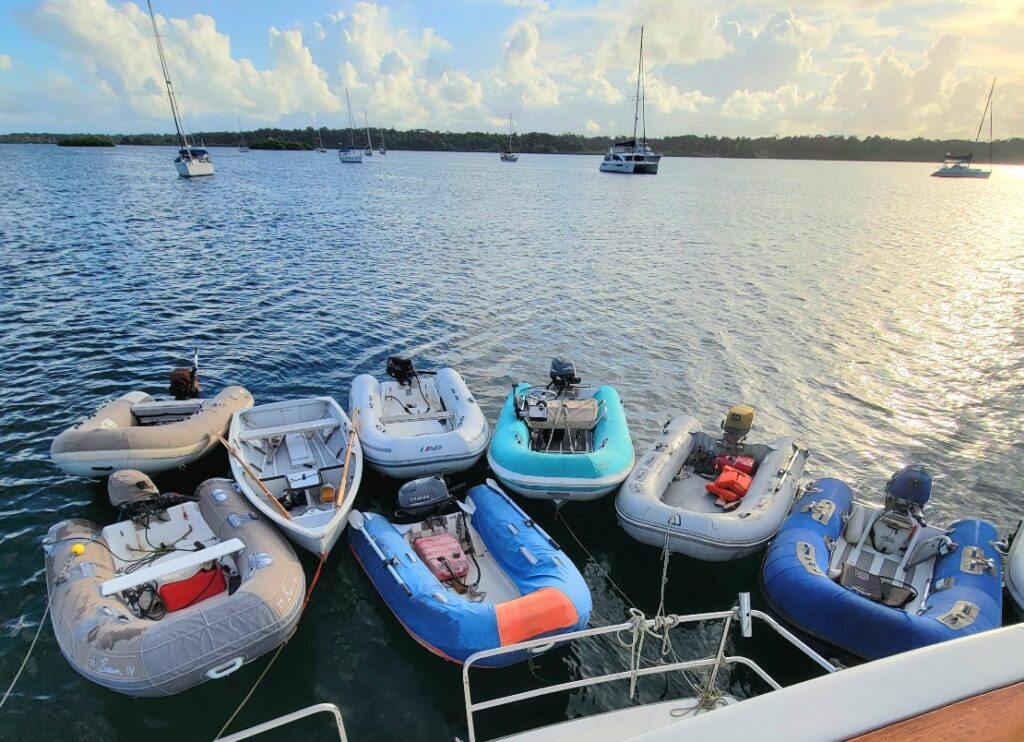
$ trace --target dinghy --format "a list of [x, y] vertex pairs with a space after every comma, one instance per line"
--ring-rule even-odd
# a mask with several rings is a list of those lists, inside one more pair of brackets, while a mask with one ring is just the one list
[[352, 424], [336, 401], [328, 396], [259, 405], [237, 413], [232, 419], [227, 444], [233, 474], [247, 498], [296, 544], [322, 557], [327, 555], [340, 536], [360, 484], [363, 466], [361, 449]]
[[[424, 519], [410, 525], [399, 525], [378, 514], [353, 511], [349, 519], [349, 541], [354, 554], [387, 605], [414, 639], [437, 655], [460, 664], [475, 652], [582, 629], [588, 622], [592, 606], [591, 595], [582, 575], [557, 544], [492, 481], [473, 487], [456, 509], [442, 478], [434, 477], [411, 481], [401, 488], [398, 502], [404, 513]], [[553, 646], [554, 642], [538, 650], [517, 652], [480, 661], [479, 665], [495, 667], [517, 663]]]
[[57, 436], [51, 446], [51, 458], [58, 467], [72, 476], [101, 477], [121, 469], [134, 469], [153, 474], [183, 467], [195, 461], [217, 445], [216, 435], [225, 433], [234, 412], [252, 407], [253, 398], [247, 390], [239, 386], [229, 386], [211, 399], [198, 399], [199, 387], [195, 365], [191, 368], [176, 369], [171, 375], [171, 400], [158, 399], [144, 392], [133, 391], [101, 406], [94, 414]]
[[1018, 619], [1024, 620], [1024, 545], [1024, 535], [1022, 535], [1022, 524], [1018, 524], [1017, 529], [1012, 538], [1005, 560], [1005, 585], [1011, 601], [1011, 605]]
[[211, 679], [222, 678], [281, 644], [291, 634], [300, 616], [305, 584], [302, 566], [288, 542], [250, 506], [229, 479], [211, 479], [200, 485], [194, 498], [160, 492], [141, 471], [119, 471], [111, 476], [108, 486], [111, 502], [120, 509], [123, 520], [104, 528], [84, 519], [71, 519], [54, 525], [43, 540], [52, 625], [61, 652], [76, 671], [97, 684], [131, 696], [169, 696]]
[[[786, 436], [768, 444], [744, 442], [753, 420], [753, 409], [742, 404], [730, 409], [719, 436], [703, 430], [698, 420], [685, 414], [670, 421], [642, 457], [616, 496], [617, 517], [622, 528], [638, 541], [703, 560], [722, 561], [742, 558], [760, 549], [778, 531], [791, 508], [809, 451], [804, 442]], [[725, 477], [735, 477], [740, 486], [719, 484]]]
[[562, 500], [592, 500], [615, 490], [628, 475], [634, 464], [634, 451], [619, 393], [612, 386], [582, 387], [573, 361], [554, 358], [550, 372], [551, 382], [546, 386], [534, 386], [524, 382], [514, 386], [501, 411], [488, 453], [488, 463], [500, 481], [515, 492], [528, 497]]
[[865, 659], [875, 659], [999, 627], [1002, 614], [1001, 557], [995, 546], [998, 536], [991, 523], [975, 519], [957, 520], [947, 530], [925, 523], [923, 508], [931, 494], [931, 478], [923, 468], [911, 465], [897, 472], [888, 482], [883, 506], [855, 501], [850, 487], [838, 479], [821, 479], [806, 491], [768, 549], [762, 572], [765, 595], [778, 613], [805, 632]]
[[461, 472], [473, 466], [483, 455], [488, 442], [489, 426], [479, 406], [458, 372], [446, 366], [435, 373], [418, 371], [410, 359], [392, 355], [387, 361], [387, 373], [394, 381], [380, 381], [367, 374], [358, 375], [351, 384], [349, 407], [351, 418], [357, 421], [358, 434], [366, 463], [391, 478], [413, 478], [435, 474]]

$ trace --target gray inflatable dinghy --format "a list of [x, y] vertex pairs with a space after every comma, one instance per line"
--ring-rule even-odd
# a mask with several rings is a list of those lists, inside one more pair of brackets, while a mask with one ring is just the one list
[[72, 666], [87, 679], [118, 692], [133, 696], [168, 696], [211, 679], [222, 678], [281, 644], [292, 632], [300, 616], [306, 582], [301, 564], [285, 538], [244, 499], [230, 479], [211, 479], [199, 486], [195, 498], [159, 494], [148, 477], [137, 471], [119, 471], [110, 477], [111, 500], [127, 519], [104, 528], [80, 518], [53, 525], [43, 542], [52, 625], [60, 649]]
[[[753, 420], [754, 409], [739, 404], [730, 410], [720, 435], [704, 431], [696, 419], [685, 414], [670, 421], [636, 465], [616, 496], [617, 518], [622, 528], [637, 541], [707, 561], [727, 561], [748, 556], [766, 544], [782, 525], [792, 505], [809, 451], [805, 442], [788, 436], [767, 444], [745, 442]], [[736, 486], [743, 482], [738, 493], [721, 490], [722, 494], [713, 494], [730, 470], [736, 477]]]
[[158, 400], [146, 393], [137, 391], [130, 392], [100, 407], [93, 415], [57, 436], [51, 445], [51, 457], [55, 464], [68, 474], [86, 477], [101, 477], [122, 469], [135, 469], [151, 474], [166, 471], [192, 463], [218, 444], [215, 434], [226, 434], [233, 412], [253, 407], [253, 396], [241, 386], [229, 386], [211, 399]]

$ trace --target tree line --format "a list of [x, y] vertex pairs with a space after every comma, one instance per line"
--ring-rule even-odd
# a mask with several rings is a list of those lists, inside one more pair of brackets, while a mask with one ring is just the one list
[[[742, 137], [680, 135], [648, 140], [654, 151], [671, 156], [743, 158], [859, 160], [936, 162], [947, 153], [959, 154], [974, 153], [977, 162], [988, 162], [988, 144], [957, 139], [941, 140], [918, 138], [908, 140], [877, 136], [859, 137], [838, 135]], [[404, 130], [384, 129], [384, 141], [389, 149], [426, 151], [499, 152], [507, 142], [507, 135], [487, 132], [454, 133], [420, 129]], [[589, 137], [571, 133], [555, 134], [532, 132], [518, 135], [517, 140], [522, 153], [601, 154], [617, 139], [601, 136]], [[246, 140], [277, 149], [274, 143], [281, 143], [281, 148], [316, 147], [317, 135], [313, 126], [302, 129], [261, 128], [243, 133]], [[116, 144], [131, 145], [177, 145], [176, 136], [169, 134], [117, 134], [102, 137]], [[1002, 163], [1024, 163], [1024, 137], [993, 142], [993, 160]], [[365, 130], [333, 129], [323, 128], [324, 146], [334, 147], [354, 141], [358, 147], [366, 144]], [[209, 131], [194, 134], [195, 143], [207, 146], [237, 146], [242, 140], [236, 131]], [[59, 143], [72, 137], [66, 134], [15, 133], [0, 136], [0, 143]], [[371, 130], [374, 148], [380, 147], [380, 130]]]

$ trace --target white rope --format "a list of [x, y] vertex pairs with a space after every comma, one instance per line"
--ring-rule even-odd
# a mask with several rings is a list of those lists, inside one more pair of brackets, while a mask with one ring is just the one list
[[28, 651], [15, 676], [0, 701], [0, 710], [4, 706], [19, 679], [29, 660], [35, 647], [47, 618], [50, 607], [48, 598], [44, 613], [35, 634]]

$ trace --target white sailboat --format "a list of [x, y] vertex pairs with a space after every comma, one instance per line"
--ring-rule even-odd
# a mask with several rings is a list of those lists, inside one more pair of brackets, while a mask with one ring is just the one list
[[239, 118], [238, 123], [240, 138], [240, 143], [238, 149], [239, 153], [247, 153], [251, 150], [247, 145], [241, 123]]
[[932, 173], [932, 177], [957, 178], [972, 178], [985, 179], [989, 178], [992, 172], [992, 161], [993, 107], [992, 100], [995, 83], [994, 78], [980, 122], [975, 142], [976, 147], [987, 115], [990, 123], [989, 142], [989, 165], [988, 170], [976, 167], [972, 167], [973, 153], [964, 155], [954, 155], [947, 153], [940, 169]]
[[176, 131], [179, 147], [179, 154], [174, 161], [175, 167], [180, 176], [188, 178], [203, 176], [212, 176], [214, 172], [214, 166], [209, 154], [205, 148], [197, 148], [190, 141], [183, 125], [179, 107], [173, 89], [160, 36], [157, 27], [151, 1], [147, 0], [147, 4], [155, 36], [162, 72], [164, 78]]
[[350, 144], [346, 147], [341, 147], [338, 154], [341, 162], [348, 164], [361, 164], [363, 160], [363, 151], [355, 147], [354, 136], [354, 122], [352, 116], [351, 107], [348, 89], [346, 87], [346, 98], [349, 122]]
[[322, 135], [322, 128], [318, 126], [317, 131], [317, 146], [315, 149], [316, 152], [321, 153], [326, 153], [327, 149], [323, 146]]
[[[655, 154], [648, 145], [646, 140], [645, 97], [643, 74], [643, 27], [641, 27], [640, 49], [635, 104], [633, 136], [631, 140], [616, 143], [611, 147], [598, 168], [604, 172], [611, 172], [631, 174], [657, 174], [661, 155]], [[637, 135], [638, 124], [642, 121], [642, 139], [638, 140]]]
[[364, 155], [368, 157], [373, 157], [373, 149], [372, 142], [368, 126], [368, 120], [367, 115], [364, 109], [364, 124], [366, 133], [367, 141], [364, 151]]
[[514, 134], [511, 111], [509, 117], [509, 133], [507, 146], [503, 150], [500, 155], [501, 162], [517, 162], [519, 155], [515, 150], [514, 143], [515, 138]]
[[381, 142], [381, 146], [379, 152], [382, 156], [387, 154], [387, 150], [382, 129], [379, 129], [380, 136]]

